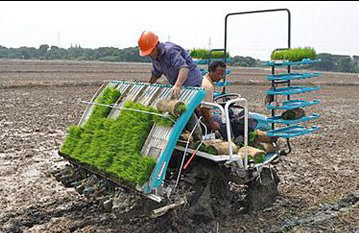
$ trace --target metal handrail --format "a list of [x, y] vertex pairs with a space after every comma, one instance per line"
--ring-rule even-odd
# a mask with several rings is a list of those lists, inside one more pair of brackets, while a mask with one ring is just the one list
[[226, 103], [225, 107], [227, 136], [228, 144], [229, 148], [229, 154], [230, 158], [228, 162], [229, 163], [233, 161], [233, 153], [231, 144], [232, 144], [231, 132], [231, 128], [229, 114], [229, 106], [233, 103], [239, 102], [244, 102], [244, 115], [245, 119], [244, 126], [244, 139], [245, 153], [244, 168], [247, 169], [248, 163], [248, 119], [249, 115], [248, 112], [248, 104], [246, 99], [244, 98], [239, 98], [231, 100], [230, 100]]

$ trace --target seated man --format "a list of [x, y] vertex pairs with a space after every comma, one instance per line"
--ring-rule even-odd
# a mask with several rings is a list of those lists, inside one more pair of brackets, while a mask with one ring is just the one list
[[[202, 83], [202, 88], [204, 88], [206, 92], [206, 96], [204, 97], [203, 102], [208, 102], [212, 103], [214, 98], [214, 82], [220, 81], [223, 77], [226, 71], [226, 64], [222, 61], [211, 61], [208, 68], [208, 73], [204, 77]], [[212, 106], [204, 104], [201, 104], [200, 108], [200, 112], [204, 119], [204, 122], [211, 132], [219, 131], [223, 139], [227, 140], [226, 124], [221, 123], [220, 116], [216, 115], [212, 116], [211, 110]], [[231, 107], [229, 112], [231, 121], [232, 134], [235, 138], [241, 135], [244, 136], [243, 126], [244, 128], [244, 118], [243, 114], [244, 112], [242, 108], [235, 107]], [[257, 125], [257, 121], [254, 119], [248, 119], [248, 130], [253, 131]]]
[[[214, 95], [214, 82], [217, 82], [221, 80], [224, 75], [226, 71], [226, 65], [224, 62], [220, 61], [211, 61], [208, 68], [208, 73], [203, 77], [202, 84], [202, 88], [204, 88], [206, 92], [206, 95], [202, 101], [204, 102], [208, 102], [213, 103]], [[218, 122], [213, 119], [211, 109], [213, 107], [205, 104], [200, 105], [200, 111], [204, 119], [204, 123], [206, 124], [210, 131], [215, 131], [220, 130], [220, 126], [219, 122]]]

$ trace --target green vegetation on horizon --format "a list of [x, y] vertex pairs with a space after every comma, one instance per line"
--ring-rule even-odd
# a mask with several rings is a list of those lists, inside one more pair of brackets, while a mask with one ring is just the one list
[[[5, 59], [30, 59], [53, 60], [74, 60], [95, 61], [118, 62], [150, 62], [150, 58], [146, 57], [142, 57], [138, 55], [138, 47], [132, 47], [121, 49], [110, 47], [101, 47], [96, 49], [82, 48], [81, 46], [77, 46], [66, 49], [55, 46], [49, 46], [45, 44], [37, 48], [32, 47], [8, 48], [0, 45], [0, 58]], [[308, 65], [307, 68], [316, 70], [359, 73], [359, 61], [354, 59], [349, 56], [338, 55], [334, 55], [327, 53], [320, 53], [316, 56], [322, 60], [320, 63], [316, 63], [312, 65]], [[229, 65], [233, 66], [248, 67], [258, 67], [263, 66], [263, 62], [257, 59], [247, 56], [237, 56], [231, 57], [228, 55], [230, 60]], [[223, 58], [223, 53], [219, 52]]]

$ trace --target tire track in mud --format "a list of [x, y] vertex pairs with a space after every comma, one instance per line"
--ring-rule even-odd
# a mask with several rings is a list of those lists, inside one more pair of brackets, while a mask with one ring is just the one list
[[113, 219], [108, 213], [99, 213], [96, 203], [81, 200], [73, 201], [69, 204], [68, 202], [68, 198], [63, 198], [63, 199], [50, 202], [51, 203], [33, 205], [13, 213], [8, 214], [2, 217], [0, 221], [0, 232], [23, 232], [37, 225], [41, 225], [45, 224], [54, 218], [66, 217], [74, 220], [68, 228], [70, 232], [83, 228], [90, 225], [101, 226], [110, 225], [115, 226]]
[[[285, 232], [289, 232], [293, 230], [297, 227], [309, 227], [312, 229], [319, 224], [332, 219], [338, 216], [346, 210], [354, 208], [359, 205], [359, 191], [355, 191], [348, 194], [336, 202], [331, 204], [327, 204], [325, 203], [320, 205], [320, 207], [314, 210], [311, 210], [301, 216], [296, 216], [292, 218], [285, 220], [281, 222], [276, 226], [271, 228], [268, 232], [273, 233]], [[359, 225], [357, 229], [359, 231]]]

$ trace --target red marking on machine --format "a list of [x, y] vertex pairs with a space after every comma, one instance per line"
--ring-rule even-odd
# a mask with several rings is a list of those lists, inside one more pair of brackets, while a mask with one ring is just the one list
[[166, 164], [166, 161], [164, 161], [161, 167], [161, 169], [158, 175], [158, 179], [162, 178], [161, 177]]

